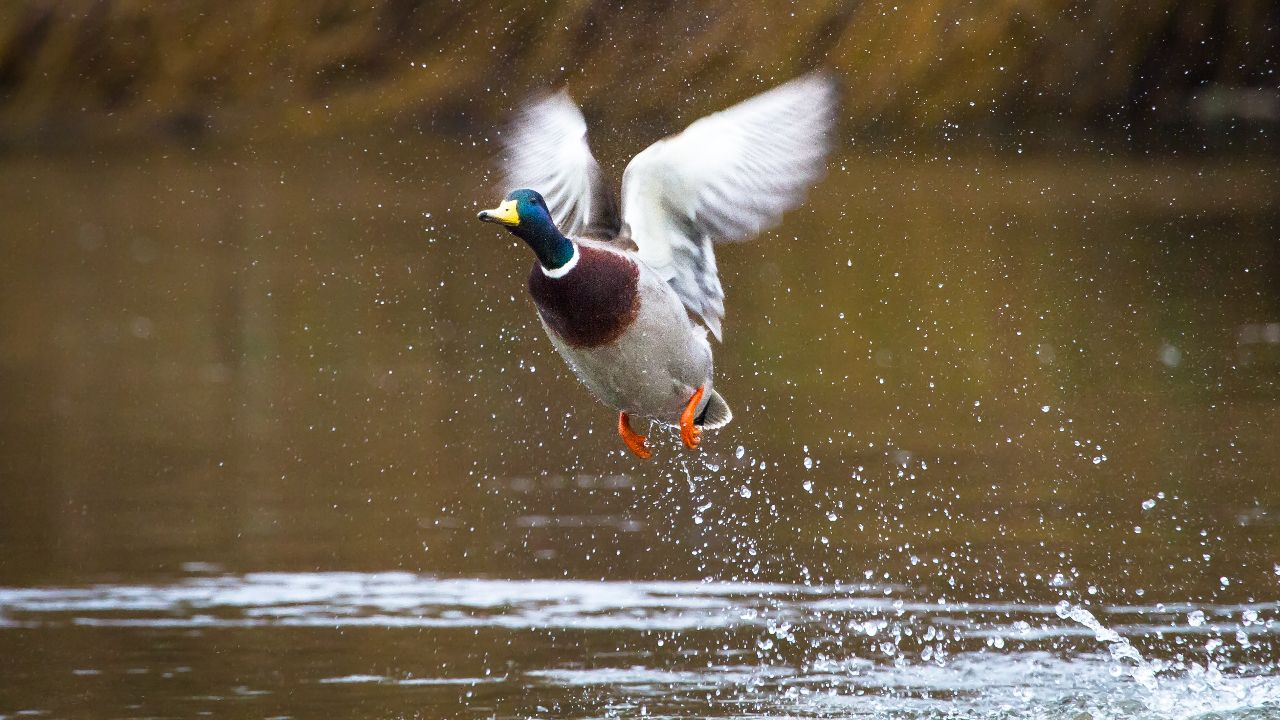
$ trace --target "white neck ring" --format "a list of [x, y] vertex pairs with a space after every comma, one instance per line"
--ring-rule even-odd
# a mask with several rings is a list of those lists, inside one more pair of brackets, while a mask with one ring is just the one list
[[544, 275], [553, 279], [558, 279], [563, 277], [576, 267], [580, 257], [580, 253], [576, 243], [573, 243], [573, 252], [570, 259], [561, 267], [553, 269], [549, 269], [539, 263], [539, 266]]

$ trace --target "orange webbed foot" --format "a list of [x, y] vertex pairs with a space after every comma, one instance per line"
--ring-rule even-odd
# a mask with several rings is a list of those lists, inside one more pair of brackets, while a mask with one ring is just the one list
[[694, 423], [699, 404], [704, 394], [705, 386], [700, 386], [696, 390], [683, 411], [680, 420], [681, 437], [686, 447], [691, 450], [699, 448], [700, 443], [700, 437], [702, 430]]
[[652, 456], [652, 452], [647, 448], [645, 436], [638, 434], [631, 428], [628, 415], [624, 412], [619, 414], [618, 426], [619, 434], [630, 451], [641, 459], [648, 459]]

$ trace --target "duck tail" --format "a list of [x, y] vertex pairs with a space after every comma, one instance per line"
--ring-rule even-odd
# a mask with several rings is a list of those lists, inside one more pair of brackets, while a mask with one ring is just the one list
[[713, 389], [705, 406], [694, 422], [704, 429], [716, 429], [726, 426], [732, 420], [733, 414], [727, 403], [720, 394]]

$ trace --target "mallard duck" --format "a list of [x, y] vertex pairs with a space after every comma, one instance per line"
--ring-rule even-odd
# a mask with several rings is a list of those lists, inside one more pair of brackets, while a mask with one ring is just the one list
[[479, 220], [500, 224], [528, 244], [538, 258], [528, 277], [528, 289], [550, 342], [591, 392], [619, 412], [618, 431], [630, 451], [644, 460], [652, 456], [645, 437], [632, 428], [631, 418], [643, 417], [678, 426], [685, 447], [698, 449], [702, 430], [720, 428], [730, 422], [733, 412], [712, 384], [713, 355], [707, 333], [720, 340], [725, 301], [713, 251], [713, 242], [746, 240], [779, 221], [783, 213], [795, 207], [822, 172], [836, 114], [836, 90], [826, 74], [810, 74], [694, 122], [682, 132], [654, 143], [635, 157], [623, 172], [621, 210], [588, 146], [585, 119], [566, 91], [530, 102], [514, 124], [506, 144], [506, 185], [514, 188], [496, 209], [479, 212]]

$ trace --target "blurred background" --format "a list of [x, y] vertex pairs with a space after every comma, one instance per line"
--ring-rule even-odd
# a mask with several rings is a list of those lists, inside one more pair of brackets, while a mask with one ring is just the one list
[[1273, 3], [1254, 1], [1055, 2], [1043, 0], [985, 3], [936, 0], [898, 5], [876, 2], [781, 3], [531, 3], [510, 7], [480, 3], [422, 3], [411, 0], [190, 2], [14, 0], [0, 10], [0, 134], [9, 145], [83, 146], [88, 143], [233, 142], [361, 134], [405, 140], [416, 134], [456, 138], [481, 136], [528, 91], [566, 82], [603, 128], [649, 128], [702, 113], [819, 64], [835, 68], [849, 86], [844, 122], [851, 138], [947, 140], [953, 137], [1013, 133], [1021, 140], [1076, 144], [1082, 132], [1094, 132], [1135, 146], [1224, 147], [1276, 123], [1277, 10]]
[[[449, 577], [891, 583], [931, 600], [1260, 603], [1276, 598], [1280, 576], [1280, 5], [1267, 1], [1009, 2], [625, 3], [201, 2], [10, 0], [0, 11], [0, 587], [148, 583], [261, 571], [406, 571]], [[566, 84], [588, 115], [595, 153], [616, 180], [633, 154], [685, 124], [816, 67], [832, 67], [845, 89], [838, 148], [808, 203], [754, 243], [719, 248], [728, 312], [716, 383], [738, 416], [693, 456], [661, 429], [655, 461], [637, 464], [621, 449], [612, 412], [589, 397], [550, 348], [524, 291], [528, 249], [473, 217], [499, 197], [494, 163], [504, 123], [534, 91]], [[78, 634], [55, 643], [35, 629], [7, 634], [28, 682], [60, 663], [72, 668], [94, 643]], [[155, 638], [120, 642], [147, 659]]]

